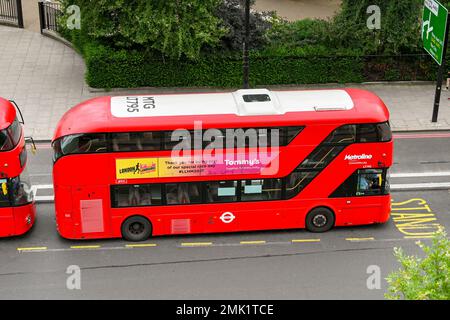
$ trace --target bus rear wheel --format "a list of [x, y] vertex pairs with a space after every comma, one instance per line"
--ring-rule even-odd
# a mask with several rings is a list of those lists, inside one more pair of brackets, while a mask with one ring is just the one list
[[125, 220], [125, 221], [122, 225], [122, 235], [124, 239], [128, 241], [137, 242], [147, 240], [151, 236], [152, 232], [152, 227], [150, 222], [146, 218], [139, 216], [134, 216]]
[[335, 222], [335, 218], [333, 213], [329, 208], [319, 207], [321, 208], [316, 208], [310, 211], [306, 218], [306, 229], [311, 232], [318, 233], [329, 231], [333, 227]]

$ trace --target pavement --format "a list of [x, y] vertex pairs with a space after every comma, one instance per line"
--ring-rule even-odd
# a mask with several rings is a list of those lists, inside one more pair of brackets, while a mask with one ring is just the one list
[[38, 8], [38, 2], [41, 0], [22, 0], [22, 7], [24, 22], [24, 28], [35, 32], [40, 32], [40, 26]]
[[[0, 26], [0, 96], [15, 100], [23, 111], [26, 123], [26, 134], [37, 140], [48, 140], [52, 138], [55, 126], [64, 113], [73, 106], [85, 100], [109, 93], [90, 90], [84, 79], [86, 68], [83, 60], [79, 54], [64, 44], [33, 31], [4, 26]], [[375, 92], [384, 100], [391, 112], [391, 120], [394, 131], [415, 131], [446, 130], [450, 129], [450, 93], [444, 90], [442, 96], [439, 122], [435, 124], [431, 123], [432, 110], [434, 99], [435, 85], [431, 83], [390, 83], [386, 84], [348, 84], [347, 86], [363, 88]], [[208, 91], [204, 89], [180, 88], [148, 88], [139, 90], [116, 90], [111, 94], [115, 95], [165, 92]], [[297, 88], [326, 87], [338, 87], [343, 86], [336, 84], [315, 86], [301, 86]]]
[[279, 0], [275, 1], [271, 0], [256, 0], [255, 2], [254, 9], [258, 11], [276, 11], [279, 16], [289, 21], [295, 21], [300, 19], [311, 18], [327, 19], [333, 17], [336, 12], [340, 9], [341, 0]]

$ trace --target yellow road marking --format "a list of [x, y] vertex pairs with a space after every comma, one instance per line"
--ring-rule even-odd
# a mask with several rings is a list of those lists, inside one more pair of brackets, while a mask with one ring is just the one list
[[74, 249], [97, 249], [101, 247], [100, 245], [87, 245], [85, 246], [72, 246], [69, 248]]
[[315, 242], [319, 242], [322, 240], [318, 239], [296, 239], [292, 240], [292, 243], [302, 243]]
[[181, 243], [181, 246], [208, 246], [212, 245], [212, 242], [197, 242], [193, 243]]
[[429, 239], [434, 238], [434, 236], [404, 236], [405, 239]]
[[249, 245], [264, 244], [267, 242], [265, 241], [261, 240], [263, 241], [241, 241], [240, 244], [245, 245]]
[[45, 250], [49, 249], [46, 247], [30, 247], [28, 248], [17, 248], [18, 251], [37, 251]]
[[131, 248], [140, 248], [151, 247], [155, 247], [158, 245], [156, 244], [128, 244], [124, 247]]
[[376, 239], [372, 237], [368, 237], [366, 238], [346, 238], [347, 241], [371, 241]]

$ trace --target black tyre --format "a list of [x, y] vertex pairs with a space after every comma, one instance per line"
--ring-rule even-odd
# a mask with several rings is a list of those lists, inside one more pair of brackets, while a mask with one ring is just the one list
[[316, 208], [309, 212], [306, 218], [306, 229], [312, 232], [319, 233], [329, 231], [334, 225], [335, 221], [335, 217], [332, 211], [328, 208], [320, 207], [321, 208]]
[[147, 240], [151, 236], [152, 232], [152, 227], [150, 222], [146, 218], [139, 216], [134, 216], [127, 219], [122, 225], [122, 235], [124, 239], [129, 241], [136, 242]]

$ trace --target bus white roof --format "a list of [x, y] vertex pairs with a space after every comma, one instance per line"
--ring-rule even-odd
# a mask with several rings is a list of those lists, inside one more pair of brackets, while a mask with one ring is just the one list
[[351, 110], [354, 104], [349, 94], [344, 90], [339, 89], [329, 90], [293, 91], [271, 91], [264, 89], [252, 89], [248, 90], [239, 90], [235, 92], [221, 93], [155, 95], [135, 96], [119, 96], [111, 98], [111, 115], [118, 118], [174, 116], [205, 115], [214, 115], [235, 114], [239, 116], [272, 115], [280, 115], [291, 112]]

